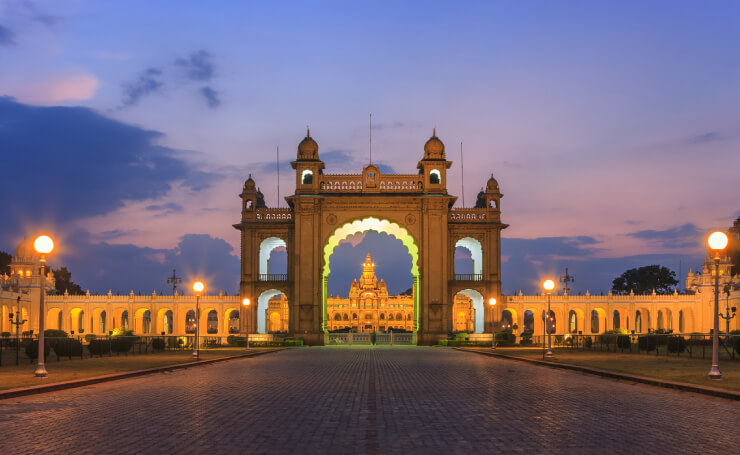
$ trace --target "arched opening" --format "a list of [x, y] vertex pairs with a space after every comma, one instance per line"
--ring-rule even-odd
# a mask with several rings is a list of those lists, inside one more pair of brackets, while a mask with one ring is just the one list
[[635, 332], [638, 333], [642, 333], [642, 315], [640, 310], [636, 310], [635, 315]]
[[[399, 240], [406, 249], [410, 258], [410, 271], [412, 284], [408, 291], [404, 291], [395, 296], [402, 307], [403, 319], [405, 321], [404, 330], [417, 331], [419, 326], [419, 296], [418, 287], [419, 281], [418, 258], [418, 249], [413, 238], [406, 229], [395, 223], [371, 217], [347, 223], [336, 229], [328, 239], [324, 249], [324, 265], [322, 275], [322, 327], [323, 331], [329, 331], [331, 324], [328, 311], [328, 283], [331, 272], [331, 258], [334, 251], [341, 241], [352, 235], [372, 231], [394, 237]], [[357, 295], [357, 302], [367, 304], [368, 299], [372, 305], [384, 305], [389, 303], [391, 295], [385, 296], [388, 300], [384, 302], [377, 299], [379, 295], [376, 290], [372, 296]], [[363, 322], [352, 320], [353, 329], [356, 323], [358, 331], [362, 323], [362, 330], [372, 330], [375, 323], [375, 330], [387, 330], [389, 326], [373, 322], [369, 325], [363, 320]], [[402, 275], [397, 270], [396, 275], [403, 279]], [[397, 293], [391, 289], [390, 294]], [[391, 261], [385, 261], [384, 266]], [[363, 277], [365, 272], [363, 266]]]
[[150, 310], [146, 310], [142, 318], [142, 333], [147, 334], [151, 333], [151, 312]]
[[591, 315], [591, 333], [599, 333], [600, 327], [600, 323], [599, 312], [596, 310], [592, 310]]
[[73, 308], [70, 312], [70, 333], [74, 332], [75, 334], [79, 334], [84, 333], [85, 328], [84, 319], [84, 311], [80, 308]]
[[[555, 312], [551, 310], [547, 312], [543, 309], [542, 316], [545, 323], [546, 331], [547, 334], [555, 334], [557, 329], [557, 322]], [[546, 313], [548, 314], [546, 318]]]
[[145, 308], [140, 308], [134, 312], [133, 329], [135, 333], [147, 334], [151, 332], [151, 312]]
[[[286, 295], [282, 291], [275, 289], [271, 289], [261, 293], [257, 300], [258, 302], [256, 311], [257, 319], [257, 333], [283, 333], [288, 331], [289, 317], [289, 303]], [[278, 314], [274, 318], [272, 314]]]
[[[453, 310], [456, 313], [464, 309], [468, 317], [469, 323], [466, 331], [471, 331], [475, 333], [483, 333], [485, 328], [484, 296], [477, 291], [472, 289], [465, 289], [460, 291], [456, 294], [454, 303], [457, 309]], [[460, 306], [458, 306], [458, 296], [464, 297], [460, 302]]]
[[441, 182], [441, 175], [440, 171], [436, 169], [432, 169], [430, 172], [429, 177], [429, 183], [432, 184], [440, 184]]
[[481, 243], [477, 239], [470, 237], [466, 237], [457, 241], [455, 245], [455, 254], [454, 263], [456, 279], [482, 280], [482, 264], [483, 264]]
[[50, 308], [47, 313], [47, 318], [46, 327], [52, 329], [63, 330], [63, 326], [62, 311], [60, 308]]
[[194, 334], [196, 329], [196, 318], [194, 310], [189, 310], [185, 316], [185, 334]]
[[129, 329], [129, 314], [127, 310], [124, 310], [121, 314], [120, 324], [120, 328], [127, 330]]
[[620, 313], [618, 310], [614, 310], [613, 313], [613, 320], [612, 329], [617, 329], [621, 328], [620, 319]]
[[271, 281], [279, 279], [283, 280], [287, 278], [287, 245], [285, 241], [277, 237], [270, 237], [263, 240], [260, 245], [259, 258], [259, 277], [260, 281]]
[[304, 171], [303, 169], [301, 176], [301, 180], [302, 184], [312, 184], [313, 180], [313, 173], [311, 170], [305, 169]]
[[524, 312], [523, 325], [524, 325], [523, 330], [525, 332], [534, 333], [535, 329], [535, 323], [534, 312], [531, 310], [527, 310]]
[[218, 313], [215, 309], [211, 309], [207, 314], [206, 325], [206, 334], [218, 334], [218, 324], [219, 326], [218, 317]]
[[226, 310], [224, 319], [226, 326], [224, 331], [229, 334], [239, 334], [241, 330], [240, 323], [240, 312], [237, 308], [232, 308]]
[[599, 333], [608, 330], [607, 317], [607, 312], [602, 308], [597, 308], [591, 311], [591, 333]]
[[512, 310], [508, 309], [502, 310], [501, 319], [501, 328], [503, 331], [512, 332], [514, 331], [515, 318], [513, 315]]
[[657, 322], [656, 329], [659, 330], [665, 330], [664, 323], [664, 317], [663, 312], [662, 310], [658, 310], [657, 315]]
[[569, 311], [568, 322], [568, 332], [571, 333], [577, 333], [578, 329], [578, 316], [575, 310], [571, 310]]

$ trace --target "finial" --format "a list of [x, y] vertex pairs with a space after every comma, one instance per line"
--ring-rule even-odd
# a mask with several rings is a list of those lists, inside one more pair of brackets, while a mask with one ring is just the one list
[[433, 130], [433, 137], [436, 137], [436, 127], [434, 127]]
[[305, 137], [310, 137], [310, 129], [307, 125], [307, 136]]

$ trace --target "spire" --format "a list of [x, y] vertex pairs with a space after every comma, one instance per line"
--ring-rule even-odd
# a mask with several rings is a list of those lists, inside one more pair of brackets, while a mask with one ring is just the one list
[[431, 136], [436, 137], [436, 127], [434, 127], [433, 130], [433, 135]]
[[307, 125], [307, 136], [305, 137], [310, 137], [310, 129]]

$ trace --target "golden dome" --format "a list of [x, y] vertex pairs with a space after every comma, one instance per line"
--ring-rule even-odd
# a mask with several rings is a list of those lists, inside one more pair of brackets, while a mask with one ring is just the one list
[[445, 151], [443, 142], [436, 136], [436, 128], [434, 128], [432, 137], [425, 143], [424, 148], [425, 154], [423, 159], [440, 160], [445, 160]]
[[498, 183], [494, 178], [492, 174], [487, 183], [487, 186], [486, 191], [490, 193], [493, 192], [497, 192], [499, 191], [499, 187]]
[[245, 182], [244, 186], [244, 190], [254, 190], [256, 189], [256, 185], [250, 174], [248, 178]]
[[14, 253], [14, 258], [26, 258], [33, 257], [36, 253], [32, 246], [30, 241], [28, 241], [24, 236], [24, 240], [15, 248]]
[[318, 145], [314, 139], [310, 137], [310, 131], [308, 128], [306, 137], [302, 140], [298, 146], [298, 151], [297, 160], [318, 160]]

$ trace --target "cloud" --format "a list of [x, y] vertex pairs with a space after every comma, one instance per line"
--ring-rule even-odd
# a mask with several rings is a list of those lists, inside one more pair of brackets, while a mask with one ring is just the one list
[[703, 134], [697, 135], [692, 137], [687, 140], [687, 143], [692, 144], [703, 144], [712, 142], [721, 141], [726, 139], [724, 136], [717, 132], [708, 132]]
[[126, 236], [134, 234], [139, 231], [133, 229], [129, 230], [124, 230], [116, 229], [114, 230], [110, 230], [104, 231], [97, 235], [96, 237], [101, 240], [105, 241], [106, 240], [112, 240]]
[[14, 37], [14, 33], [8, 28], [0, 24], [0, 46], [3, 45], [9, 46], [15, 44]]
[[200, 89], [200, 93], [202, 94], [206, 101], [208, 107], [212, 108], [216, 108], [220, 106], [221, 102], [219, 96], [219, 92], [209, 86], [205, 86]]
[[123, 107], [127, 107], [135, 105], [144, 97], [157, 92], [163, 87], [164, 83], [161, 79], [162, 71], [155, 68], [150, 68], [144, 71], [135, 82], [129, 83], [123, 85], [123, 92], [124, 96], [123, 103]]
[[187, 78], [193, 81], [209, 81], [213, 78], [215, 71], [214, 65], [212, 61], [212, 55], [208, 52], [204, 50], [200, 50], [193, 53], [187, 58], [183, 58], [175, 60], [175, 65], [183, 70], [184, 73]]
[[172, 202], [168, 203], [151, 205], [146, 206], [145, 210], [149, 211], [153, 211], [160, 212], [157, 216], [162, 216], [174, 213], [181, 213], [185, 210], [180, 204]]
[[366, 232], [359, 232], [349, 236], [341, 240], [339, 244], [348, 244], [354, 247], [358, 246], [360, 244], [364, 241]]
[[625, 234], [629, 237], [646, 240], [655, 244], [661, 248], [670, 249], [680, 248], [697, 247], [702, 243], [702, 237], [703, 233], [692, 223], [688, 223], [681, 226], [664, 230], [643, 230]]
[[33, 17], [35, 21], [39, 22], [48, 27], [52, 28], [57, 25], [62, 21], [62, 17], [48, 14], [38, 14]]
[[197, 170], [183, 159], [181, 152], [155, 144], [163, 134], [126, 124], [103, 116], [90, 109], [77, 107], [39, 107], [22, 104], [6, 97], [0, 99], [0, 142], [3, 153], [4, 167], [14, 170], [7, 173], [0, 182], [0, 194], [14, 196], [5, 198], [3, 222], [0, 226], [0, 237], [23, 232], [25, 225], [43, 219], [56, 224], [65, 224], [82, 218], [109, 213], [123, 206], [126, 201], [142, 201], [163, 197], [176, 183], [192, 191], [204, 190], [218, 175]]
[[[197, 277], [207, 282], [207, 294], [217, 294], [221, 290], [233, 295], [238, 291], [239, 267], [239, 258], [234, 255], [234, 249], [224, 240], [205, 234], [188, 234], [182, 237], [176, 247], [169, 249], [157, 249], [126, 244], [93, 243], [89, 233], [81, 230], [73, 233], [65, 239], [67, 254], [56, 257], [50, 262], [52, 266], [67, 266], [73, 274], [73, 280], [93, 292], [104, 293], [110, 289], [114, 292], [127, 293], [131, 290], [151, 293], [154, 289], [158, 293], [172, 294], [172, 287], [165, 281], [174, 268], [187, 284]], [[189, 292], [189, 286], [182, 286], [181, 291]]]

